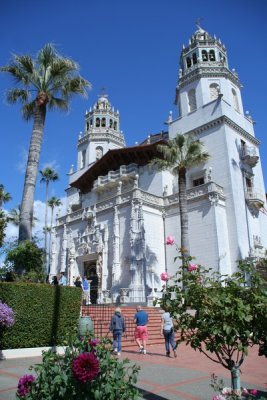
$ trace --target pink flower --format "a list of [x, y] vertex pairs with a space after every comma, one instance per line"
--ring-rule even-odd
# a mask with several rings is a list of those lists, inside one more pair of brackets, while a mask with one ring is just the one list
[[250, 395], [251, 394], [254, 396], [256, 396], [258, 392], [257, 389], [251, 389], [250, 391]]
[[93, 347], [97, 346], [100, 342], [100, 340], [98, 339], [91, 339], [93, 340], [89, 340], [91, 341], [89, 342], [92, 347]]
[[173, 245], [175, 242], [175, 237], [170, 235], [171, 236], [167, 236], [166, 243], [168, 245]]
[[190, 264], [189, 262], [188, 267], [188, 271], [190, 272], [194, 271], [198, 269], [198, 266], [195, 264]]
[[21, 398], [25, 397], [29, 392], [31, 388], [32, 384], [32, 383], [35, 379], [36, 378], [32, 375], [23, 375], [19, 380], [18, 384], [17, 395]]
[[162, 272], [164, 273], [161, 273], [160, 277], [162, 281], [163, 281], [167, 282], [169, 278], [169, 277], [167, 272]]
[[85, 383], [91, 381], [97, 377], [100, 371], [99, 368], [99, 362], [94, 352], [90, 352], [92, 353], [82, 353], [75, 358], [74, 357], [72, 368], [73, 376], [79, 381], [83, 383]]

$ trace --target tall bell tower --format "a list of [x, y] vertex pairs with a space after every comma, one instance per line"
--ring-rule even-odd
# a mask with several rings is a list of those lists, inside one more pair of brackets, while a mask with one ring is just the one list
[[[216, 242], [217, 254], [213, 256], [213, 263], [218, 263], [220, 272], [231, 273], [229, 267], [234, 268], [237, 260], [261, 255], [266, 235], [266, 222], [263, 222], [264, 215], [261, 211], [266, 205], [265, 191], [259, 151], [259, 142], [255, 136], [254, 129], [254, 121], [247, 111], [244, 115], [241, 93], [242, 86], [236, 71], [229, 68], [226, 47], [218, 38], [212, 37], [197, 24], [197, 29], [190, 39], [187, 47], [183, 46], [180, 58], [180, 66], [176, 88], [175, 104], [177, 105], [177, 118], [168, 120], [169, 130], [169, 137], [173, 138], [177, 133], [194, 135], [203, 142], [205, 150], [209, 153], [210, 159], [205, 165], [201, 165], [188, 171], [187, 182], [187, 188], [199, 193], [205, 193], [205, 183], [210, 189], [209, 182], [213, 182], [216, 188], [215, 193], [208, 196], [201, 206], [205, 212], [199, 214], [189, 200], [189, 228], [196, 226], [203, 227], [203, 232], [198, 234], [198, 238], [194, 238], [194, 230], [188, 233], [191, 238], [190, 249], [192, 254], [199, 254], [204, 263], [208, 261], [199, 243], [199, 237], [206, 238], [205, 244]], [[205, 224], [211, 224], [214, 228], [213, 236], [208, 237], [205, 228]]]

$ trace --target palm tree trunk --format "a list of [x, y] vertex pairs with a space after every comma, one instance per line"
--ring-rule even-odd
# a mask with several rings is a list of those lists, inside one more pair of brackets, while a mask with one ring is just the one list
[[46, 184], [46, 191], [45, 208], [45, 242], [44, 246], [45, 250], [45, 269], [46, 275], [48, 272], [48, 257], [47, 240], [47, 221], [48, 203], [48, 190], [49, 182], [47, 179]]
[[34, 121], [28, 156], [26, 171], [25, 176], [23, 193], [22, 197], [20, 217], [19, 232], [19, 242], [32, 239], [33, 208], [34, 202], [34, 196], [39, 162], [43, 133], [46, 111], [45, 105], [36, 106], [34, 117]]
[[180, 168], [182, 169], [179, 169], [178, 179], [179, 179], [178, 183], [179, 191], [179, 207], [180, 213], [181, 235], [181, 251], [182, 255], [183, 267], [185, 266], [185, 261], [187, 257], [188, 257], [190, 252], [189, 249], [189, 244], [188, 221], [187, 199], [186, 188], [186, 169], [184, 168]]

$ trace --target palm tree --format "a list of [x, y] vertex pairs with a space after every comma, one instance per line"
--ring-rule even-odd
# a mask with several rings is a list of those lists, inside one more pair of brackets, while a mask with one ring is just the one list
[[49, 232], [49, 262], [48, 275], [50, 271], [51, 259], [51, 239], [53, 223], [53, 216], [55, 207], [58, 207], [63, 204], [62, 203], [60, 199], [59, 199], [54, 196], [53, 196], [47, 201], [47, 205], [51, 208], [51, 216]]
[[16, 83], [16, 87], [11, 89], [7, 93], [7, 101], [12, 104], [18, 102], [22, 102], [22, 111], [23, 117], [27, 120], [33, 119], [33, 127], [28, 156], [21, 206], [21, 210], [19, 230], [19, 242], [32, 239], [32, 227], [34, 195], [35, 189], [44, 128], [47, 109], [53, 109], [68, 110], [71, 97], [76, 94], [86, 95], [86, 88], [90, 87], [90, 83], [78, 74], [78, 64], [71, 60], [60, 55], [56, 50], [52, 44], [46, 44], [37, 54], [36, 59], [32, 59], [29, 55], [13, 55], [12, 59], [10, 64], [0, 68], [0, 71], [9, 73]]
[[0, 184], [0, 211], [2, 208], [3, 203], [5, 203], [11, 200], [12, 200], [12, 198], [10, 194], [11, 193], [6, 192], [4, 188], [4, 185], [2, 184]]
[[[20, 222], [20, 210], [21, 208], [19, 204], [17, 207], [10, 210], [8, 214], [8, 220], [10, 223], [11, 221], [14, 226], [19, 226]], [[33, 215], [33, 221], [32, 225], [34, 228], [36, 222], [38, 221], [38, 218]]]
[[181, 251], [183, 267], [185, 266], [185, 261], [189, 254], [188, 216], [187, 205], [186, 182], [186, 173], [189, 168], [206, 162], [209, 157], [208, 153], [202, 151], [203, 143], [198, 140], [195, 140], [192, 135], [187, 135], [177, 134], [174, 138], [169, 140], [165, 143], [157, 145], [157, 149], [162, 156], [156, 157], [152, 160], [152, 164], [163, 170], [170, 169], [174, 174], [178, 176], [178, 188], [181, 232]]
[[[44, 229], [45, 237], [45, 243], [44, 245], [46, 255], [47, 253], [47, 231], [48, 233], [47, 226], [47, 219], [48, 199], [48, 193], [49, 183], [58, 180], [59, 178], [58, 174], [57, 174], [52, 168], [48, 167], [41, 171], [40, 170], [41, 178], [40, 183], [45, 183], [46, 187], [45, 202], [45, 225]], [[47, 266], [47, 261], [46, 263], [46, 268]]]

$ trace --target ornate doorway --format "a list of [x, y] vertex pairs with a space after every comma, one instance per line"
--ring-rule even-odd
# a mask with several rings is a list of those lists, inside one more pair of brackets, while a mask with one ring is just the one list
[[90, 290], [90, 294], [91, 304], [97, 304], [98, 290], [98, 277], [96, 271], [96, 262], [95, 260], [93, 261], [88, 261], [84, 262], [84, 274], [87, 278], [87, 279], [91, 281], [90, 286], [91, 284]]

